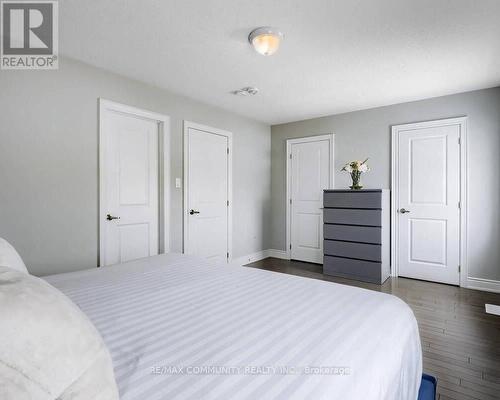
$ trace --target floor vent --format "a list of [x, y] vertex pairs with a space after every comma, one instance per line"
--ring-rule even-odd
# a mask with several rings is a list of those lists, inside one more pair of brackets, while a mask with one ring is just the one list
[[500, 307], [499, 305], [485, 304], [485, 308], [486, 312], [487, 313], [500, 316]]

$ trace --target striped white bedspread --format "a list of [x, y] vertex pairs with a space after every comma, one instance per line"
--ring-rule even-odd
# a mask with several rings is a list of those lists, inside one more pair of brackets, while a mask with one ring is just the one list
[[116, 378], [122, 400], [219, 399], [291, 399], [368, 400], [373, 399], [396, 400], [416, 399], [422, 372], [420, 339], [414, 314], [405, 303], [393, 296], [333, 283], [237, 266], [215, 266], [202, 259], [176, 254], [166, 254], [110, 267], [44, 277], [47, 281], [69, 296], [90, 318], [102, 335], [112, 355]]

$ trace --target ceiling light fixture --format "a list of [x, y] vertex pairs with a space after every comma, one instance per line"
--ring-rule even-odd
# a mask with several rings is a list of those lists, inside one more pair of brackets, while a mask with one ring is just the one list
[[249, 35], [248, 39], [256, 51], [261, 54], [266, 56], [273, 55], [278, 49], [283, 36], [282, 32], [275, 28], [269, 27], [261, 27], [252, 31]]
[[254, 87], [246, 87], [241, 89], [233, 91], [233, 94], [241, 96], [249, 96], [256, 95], [259, 91], [260, 90]]

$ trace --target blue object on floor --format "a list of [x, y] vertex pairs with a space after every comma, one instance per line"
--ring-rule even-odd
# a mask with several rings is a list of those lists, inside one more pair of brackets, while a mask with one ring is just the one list
[[435, 377], [426, 374], [422, 374], [422, 378], [421, 385], [419, 391], [418, 400], [435, 400], [436, 396], [436, 391], [437, 381]]

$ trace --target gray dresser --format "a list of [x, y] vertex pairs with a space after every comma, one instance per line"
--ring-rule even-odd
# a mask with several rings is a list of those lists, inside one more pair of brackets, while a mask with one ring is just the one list
[[323, 270], [324, 274], [381, 284], [390, 276], [390, 190], [374, 189], [372, 190], [324, 190], [324, 257]]

